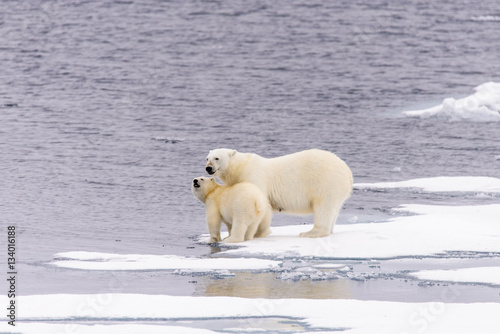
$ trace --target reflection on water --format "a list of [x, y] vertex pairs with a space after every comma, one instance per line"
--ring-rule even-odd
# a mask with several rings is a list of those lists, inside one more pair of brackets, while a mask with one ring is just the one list
[[351, 281], [348, 279], [344, 279], [317, 281], [310, 280], [296, 281], [284, 281], [276, 279], [277, 273], [266, 273], [236, 272], [234, 276], [221, 279], [214, 279], [208, 276], [200, 277], [197, 283], [195, 295], [210, 296], [226, 296], [252, 298], [297, 298], [320, 299], [348, 299], [353, 297], [351, 291]]
[[[231, 276], [210, 275], [198, 276], [190, 283], [194, 283], [193, 296], [230, 296], [235, 297], [277, 299], [282, 298], [331, 299], [348, 299], [411, 302], [427, 302], [442, 301], [443, 296], [451, 298], [458, 303], [466, 303], [476, 300], [480, 300], [484, 302], [499, 302], [498, 287], [479, 284], [460, 284], [448, 282], [434, 282], [418, 280], [408, 274], [409, 272], [444, 267], [450, 269], [496, 265], [498, 257], [485, 258], [477, 258], [444, 259], [398, 259], [378, 262], [370, 261], [343, 261], [351, 268], [348, 272], [332, 269], [321, 269], [320, 271], [330, 278], [318, 280], [304, 278], [309, 273], [308, 268], [314, 267], [319, 263], [291, 263], [289, 268], [285, 262], [281, 272], [231, 272]], [[298, 279], [292, 280], [280, 279], [284, 272], [291, 274], [285, 277], [293, 277]]]
[[233, 318], [211, 319], [199, 319], [188, 321], [175, 321], [163, 322], [165, 325], [207, 329], [219, 332], [232, 332], [236, 329], [245, 328], [246, 331], [255, 331], [259, 333], [264, 332], [274, 332], [294, 333], [307, 331], [304, 323], [296, 319], [291, 319], [284, 317], [251, 317], [247, 318]]

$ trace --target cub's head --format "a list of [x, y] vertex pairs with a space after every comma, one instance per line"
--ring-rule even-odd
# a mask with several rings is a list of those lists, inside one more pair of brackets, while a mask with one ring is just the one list
[[215, 182], [215, 178], [211, 177], [198, 177], [193, 179], [191, 187], [192, 192], [196, 198], [198, 198], [203, 204], [208, 193], [216, 187], [219, 185]]
[[207, 161], [206, 166], [206, 170], [208, 174], [218, 176], [218, 173], [226, 170], [229, 164], [230, 160], [235, 154], [238, 151], [230, 149], [216, 149], [210, 151], [206, 159]]

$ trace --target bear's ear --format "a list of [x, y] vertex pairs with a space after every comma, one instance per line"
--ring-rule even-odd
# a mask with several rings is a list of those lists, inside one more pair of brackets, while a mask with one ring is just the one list
[[237, 152], [237, 150], [231, 150], [228, 155], [230, 156], [228, 157], [233, 157]]
[[210, 180], [211, 182], [215, 182], [215, 178], [213, 177], [211, 177]]

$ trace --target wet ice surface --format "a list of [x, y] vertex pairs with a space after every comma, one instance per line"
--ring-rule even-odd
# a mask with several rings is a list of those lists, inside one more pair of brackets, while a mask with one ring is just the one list
[[[25, 333], [62, 332], [64, 326], [77, 323], [82, 332], [165, 332], [165, 326], [176, 326], [175, 332], [250, 330], [249, 317], [265, 332], [348, 330], [371, 333], [376, 332], [435, 332], [449, 325], [451, 331], [499, 332], [488, 312], [498, 312], [498, 283], [481, 278], [499, 265], [497, 231], [489, 213], [499, 202], [498, 188], [492, 180], [474, 177], [499, 178], [498, 83], [500, 44], [498, 38], [498, 2], [488, 1], [468, 6], [452, 1], [418, 4], [395, 1], [287, 2], [152, 2], [32, 1], [3, 3], [0, 18], [2, 79], [0, 83], [0, 145], [2, 178], [0, 196], [2, 226], [16, 224], [18, 233], [19, 292], [24, 306], [48, 306], [46, 314], [25, 313]], [[311, 247], [311, 241], [294, 237], [312, 218], [276, 214], [272, 224], [277, 232], [294, 232], [264, 255], [245, 245], [236, 249], [200, 242], [200, 235], [206, 232], [203, 207], [189, 192], [190, 179], [201, 174], [208, 149], [230, 147], [271, 157], [315, 147], [335, 152], [351, 166], [358, 187], [344, 207], [334, 235]], [[152, 304], [154, 295], [181, 304], [196, 305], [204, 295], [207, 309], [216, 296], [234, 297], [227, 304], [247, 303], [248, 311], [228, 318], [201, 312], [188, 312], [175, 319], [174, 308], [165, 305], [162, 315], [148, 308], [139, 315], [105, 303], [119, 294], [135, 294], [124, 298], [125, 305]], [[297, 312], [268, 312], [271, 306], [285, 298], [306, 299], [289, 304]], [[339, 309], [311, 323], [307, 311]], [[62, 314], [55, 306], [68, 310], [78, 295], [85, 299], [78, 310]], [[431, 240], [423, 248], [413, 245], [429, 231]], [[278, 236], [248, 244], [269, 246]], [[394, 313], [387, 302], [397, 302], [396, 311], [411, 310], [406, 314]], [[87, 257], [59, 255], [82, 251]], [[457, 218], [460, 223], [456, 230], [448, 220]], [[346, 323], [330, 323], [331, 314]], [[446, 312], [437, 304], [413, 304], [446, 302]], [[439, 210], [417, 213], [410, 208]], [[255, 267], [268, 261], [277, 266]], [[404, 223], [412, 228], [404, 235]], [[402, 114], [413, 109], [424, 112]], [[100, 313], [113, 316], [98, 319]], [[383, 325], [376, 319], [390, 319]], [[430, 276], [414, 277], [419, 272]]]

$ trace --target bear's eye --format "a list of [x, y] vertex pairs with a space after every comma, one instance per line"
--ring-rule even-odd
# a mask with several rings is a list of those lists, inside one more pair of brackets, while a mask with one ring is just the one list
[[218, 160], [220, 159], [216, 157], [215, 160], [219, 161]]

